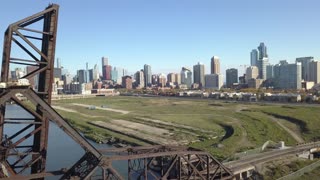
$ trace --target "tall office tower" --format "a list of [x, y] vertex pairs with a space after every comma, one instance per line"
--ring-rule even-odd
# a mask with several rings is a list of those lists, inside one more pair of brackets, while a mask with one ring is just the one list
[[175, 83], [176, 81], [175, 77], [175, 73], [169, 73], [167, 76], [167, 82], [170, 83]]
[[186, 84], [188, 88], [191, 88], [192, 82], [192, 73], [188, 68], [182, 67], [181, 74], [180, 72], [181, 76], [181, 84]]
[[177, 73], [175, 75], [175, 84], [177, 85], [181, 84], [181, 74]]
[[301, 63], [299, 62], [294, 63], [296, 64], [286, 64], [280, 65], [280, 72], [278, 88], [283, 89], [301, 89]]
[[251, 62], [251, 66], [258, 66], [259, 53], [258, 52], [256, 49], [253, 49], [250, 54]]
[[57, 67], [55, 68], [61, 68], [61, 62], [60, 58], [57, 58]]
[[161, 73], [161, 74], [158, 75], [158, 86], [161, 87], [165, 87], [167, 79], [166, 81], [166, 75]]
[[273, 78], [277, 80], [280, 78], [280, 66], [282, 65], [286, 65], [289, 63], [285, 60], [280, 60], [278, 64], [274, 65], [273, 70]]
[[231, 88], [232, 87], [234, 83], [238, 83], [238, 70], [234, 68], [230, 68], [232, 69], [227, 69], [226, 72], [226, 84], [227, 88]]
[[155, 74], [151, 76], [153, 77], [151, 78], [152, 80], [152, 85], [158, 85], [158, 75]]
[[99, 65], [95, 64], [93, 69], [92, 80], [97, 80], [101, 77], [99, 77], [99, 71], [98, 66]]
[[209, 74], [205, 75], [205, 88], [207, 89], [211, 89], [220, 90], [222, 88], [223, 84], [223, 78], [222, 74]]
[[132, 89], [132, 77], [130, 76], [123, 76], [122, 79], [122, 87], [128, 89]]
[[88, 83], [89, 81], [89, 74], [88, 70], [89, 72], [88, 66], [88, 62], [86, 62], [86, 66], [85, 77], [85, 83]]
[[308, 57], [302, 57], [296, 58], [296, 62], [301, 62], [302, 70], [302, 76], [301, 78], [306, 81], [309, 81], [310, 80], [308, 76], [309, 68], [309, 63], [314, 60], [314, 57], [310, 57], [312, 56]]
[[152, 81], [151, 77], [152, 75], [151, 70], [151, 66], [146, 64], [144, 66], [144, 76], [145, 84], [144, 82], [145, 87], [150, 86], [151, 86]]
[[320, 61], [313, 61], [309, 63], [309, 76], [308, 76], [310, 81], [313, 81], [315, 84], [320, 83]]
[[262, 60], [264, 58], [268, 58], [267, 49], [267, 48], [263, 42], [262, 41], [258, 47], [259, 55], [259, 60]]
[[197, 62], [199, 63], [193, 66], [194, 78], [194, 83], [198, 83], [200, 87], [205, 87], [205, 79], [204, 77], [205, 73], [205, 69], [204, 64], [203, 64], [199, 62]]
[[266, 78], [268, 79], [272, 79], [274, 76], [274, 65], [267, 65], [266, 68]]
[[93, 76], [94, 72], [93, 74], [94, 70], [93, 69], [89, 69], [88, 72], [89, 77], [88, 81], [91, 82], [93, 81]]
[[112, 66], [108, 65], [104, 65], [106, 66], [103, 66], [103, 80], [111, 80], [111, 74]]
[[218, 56], [213, 56], [211, 59], [211, 74], [219, 74], [220, 72], [220, 60]]
[[108, 65], [109, 65], [108, 62], [108, 58], [106, 57], [102, 57], [102, 67]]
[[115, 67], [116, 75], [117, 73], [117, 78], [113, 78], [117, 80], [114, 81], [119, 84], [123, 83], [122, 82], [122, 77], [125, 76], [123, 72], [124, 71], [123, 68], [119, 67]]
[[267, 79], [267, 75], [266, 66], [269, 64], [268, 59], [269, 58], [265, 58], [265, 57], [263, 58], [258, 60], [259, 77], [261, 79], [267, 80], [265, 79]]
[[114, 67], [111, 71], [111, 80], [115, 83], [117, 83], [118, 77], [118, 72], [116, 67]]
[[86, 79], [86, 70], [80, 69], [82, 70], [78, 70], [77, 73], [78, 80], [79, 84], [86, 83], [85, 81]]
[[259, 69], [255, 66], [251, 66], [247, 68], [246, 71], [246, 81], [248, 81], [250, 79], [255, 79], [259, 78]]
[[137, 71], [135, 74], [135, 79], [136, 85], [138, 88], [142, 88], [145, 87], [144, 82], [145, 82], [144, 79], [144, 74], [143, 70], [139, 70], [141, 71]]

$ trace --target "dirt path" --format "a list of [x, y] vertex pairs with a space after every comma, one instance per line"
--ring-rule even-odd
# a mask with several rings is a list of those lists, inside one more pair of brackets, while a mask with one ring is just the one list
[[[147, 125], [140, 124], [141, 127], [144, 127], [144, 129], [137, 129], [139, 125], [137, 124], [139, 123], [134, 123], [130, 122], [131, 125], [127, 126], [127, 121], [121, 120], [121, 122], [115, 122], [118, 120], [112, 120], [111, 122], [95, 121], [89, 123], [112, 131], [132, 137], [140, 139], [157, 144], [166, 145], [177, 145], [181, 143], [181, 142], [171, 139], [170, 139], [169, 135], [163, 135], [165, 134], [159, 135], [159, 133], [155, 128], [150, 126], [148, 128]], [[165, 130], [157, 128], [158, 130], [165, 131]], [[121, 124], [123, 125], [118, 125]], [[130, 126], [131, 128], [128, 127]]]
[[297, 133], [291, 130], [284, 125], [279, 121], [280, 120], [272, 116], [269, 116], [272, 121], [276, 123], [281, 127], [288, 133], [299, 143], [303, 143], [304, 141]]
[[94, 117], [92, 118], [99, 117], [104, 117], [102, 116], [96, 116], [84, 114], [72, 109], [59, 106], [51, 106], [55, 109], [60, 110], [67, 112], [69, 112], [76, 113], [85, 117]]
[[[109, 111], [116, 112], [124, 114], [127, 114], [131, 112], [129, 111], [122, 110], [110, 108], [104, 108], [96, 106], [95, 105], [95, 109], [104, 110]], [[89, 107], [93, 105], [80, 104], [78, 103], [71, 103], [74, 105], [84, 107]]]

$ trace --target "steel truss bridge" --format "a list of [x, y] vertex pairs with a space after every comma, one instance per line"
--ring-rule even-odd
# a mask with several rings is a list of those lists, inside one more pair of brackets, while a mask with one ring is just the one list
[[[94, 147], [84, 138], [50, 106], [53, 80], [54, 59], [55, 53], [57, 30], [59, 6], [55, 4], [51, 4], [45, 10], [16, 22], [10, 25], [5, 32], [4, 38], [0, 90], [0, 156], [1, 160], [0, 173], [0, 178], [9, 179], [43, 179], [48, 176], [55, 176], [61, 179], [124, 179], [112, 166], [112, 162], [125, 159], [128, 163], [128, 179], [231, 179], [233, 176], [232, 172], [208, 153], [187, 147], [161, 146], [154, 146], [98, 150]], [[47, 154], [49, 121], [53, 122], [85, 150], [85, 154], [71, 167], [63, 167], [59, 170], [50, 172], [46, 171], [46, 162]], [[9, 118], [5, 115], [8, 102], [13, 102], [22, 108], [30, 114], [33, 118]], [[12, 82], [10, 76], [10, 67], [15, 64], [34, 68], [16, 82]], [[32, 88], [27, 84], [23, 84], [23, 79], [33, 80], [37, 79], [37, 88]], [[8, 129], [8, 125], [15, 126], [17, 130], [11, 135], [4, 134]], [[17, 49], [24, 52], [29, 58], [22, 58], [13, 52]], [[29, 101], [23, 101], [20, 97], [26, 97]], [[98, 177], [97, 172], [102, 172]]]

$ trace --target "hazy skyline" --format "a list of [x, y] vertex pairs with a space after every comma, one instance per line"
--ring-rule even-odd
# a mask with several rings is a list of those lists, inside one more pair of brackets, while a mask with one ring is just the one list
[[210, 73], [210, 60], [212, 56], [219, 56], [221, 65], [221, 72], [225, 73], [225, 68], [238, 68], [240, 72], [244, 69], [238, 65], [250, 65], [250, 52], [262, 42], [268, 47], [269, 62], [276, 63], [280, 60], [286, 59], [290, 62], [294, 61], [296, 57], [309, 56], [314, 56], [317, 61], [320, 56], [318, 43], [320, 39], [319, 33], [320, 29], [319, 13], [320, 2], [315, 0], [300, 1], [296, 0], [278, 1], [274, 0], [264, 1], [218, 1], [208, 0], [204, 1], [176, 0], [149, 1], [145, 0], [91, 1], [76, 1], [48, 0], [38, 1], [26, 0], [22, 1], [13, 0], [2, 2], [0, 9], [0, 47], [2, 52], [4, 32], [9, 24], [43, 10], [50, 3], [56, 3], [60, 5], [56, 58], [60, 58], [63, 66], [73, 73], [78, 69], [84, 69], [87, 61], [90, 68], [97, 64], [101, 67], [101, 56], [109, 57], [109, 64], [125, 68], [132, 72], [142, 69], [144, 64], [151, 64], [153, 73], [180, 72], [182, 65], [191, 68], [200, 61], [206, 65], [206, 73]]

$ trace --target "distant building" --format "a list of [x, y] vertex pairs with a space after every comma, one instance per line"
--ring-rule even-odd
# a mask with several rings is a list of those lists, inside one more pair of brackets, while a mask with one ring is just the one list
[[182, 67], [181, 74], [181, 84], [186, 84], [187, 86], [187, 88], [191, 88], [192, 82], [192, 73], [188, 68]]
[[298, 62], [294, 64], [286, 64], [280, 65], [280, 72], [278, 88], [283, 89], [301, 89], [301, 64], [302, 63]]
[[104, 65], [106, 66], [103, 66], [103, 80], [111, 80], [111, 76], [112, 66], [108, 65]]
[[197, 62], [199, 63], [193, 66], [194, 79], [194, 83], [198, 83], [200, 87], [201, 89], [201, 87], [205, 87], [205, 79], [204, 77], [205, 73], [205, 69], [204, 64], [203, 64], [199, 62]]
[[234, 83], [238, 83], [238, 70], [234, 68], [230, 68], [232, 69], [227, 69], [226, 72], [226, 85], [229, 89], [230, 88], [232, 87]]
[[309, 76], [307, 77], [309, 77], [309, 81], [313, 81], [316, 84], [320, 83], [320, 61], [313, 61], [309, 63], [309, 73], [308, 71]]
[[175, 84], [177, 85], [181, 84], [181, 74], [177, 73], [175, 73]]
[[144, 74], [143, 70], [139, 70], [141, 71], [137, 71], [135, 74], [135, 84], [136, 86], [134, 87], [139, 88], [143, 88], [145, 87], [144, 82], [145, 82], [144, 79]]
[[268, 60], [268, 58], [267, 58], [263, 57], [265, 58], [259, 59], [258, 64], [259, 74], [259, 78], [262, 79], [266, 80], [267, 78], [267, 70], [266, 68], [269, 63]]
[[252, 88], [256, 89], [260, 88], [263, 82], [263, 79], [254, 79], [252, 78], [247, 80], [248, 86], [248, 88]]
[[218, 56], [213, 56], [211, 59], [211, 74], [220, 74], [220, 60]]
[[166, 83], [167, 79], [166, 81], [166, 75], [164, 74], [159, 74], [158, 77], [158, 86], [161, 87], [165, 87]]
[[308, 57], [302, 57], [296, 58], [296, 62], [300, 62], [301, 64], [301, 70], [302, 68], [301, 76], [302, 80], [308, 81], [311, 79], [308, 77], [309, 73], [308, 75], [309, 69], [309, 63], [314, 60], [314, 57], [310, 57], [312, 56]]
[[208, 89], [213, 89], [220, 90], [222, 88], [223, 84], [223, 76], [220, 74], [209, 74], [205, 75], [205, 88]]
[[123, 76], [122, 79], [122, 87], [127, 89], [129, 89], [127, 90], [132, 89], [132, 77], [130, 76]]
[[102, 57], [102, 67], [107, 66], [105, 65], [109, 65], [108, 62], [108, 58], [106, 57]]
[[77, 73], [77, 77], [79, 84], [86, 83], [86, 70], [80, 69], [82, 70], [78, 70]]
[[151, 86], [152, 82], [151, 75], [152, 77], [151, 66], [146, 64], [144, 66], [144, 78], [145, 84], [144, 82], [145, 87], [150, 86]]
[[250, 54], [251, 62], [251, 66], [258, 66], [258, 62], [259, 54], [257, 50], [255, 49], [253, 49]]
[[272, 79], [274, 76], [274, 65], [267, 65], [266, 68], [266, 79]]
[[267, 48], [263, 42], [262, 41], [258, 47], [259, 55], [259, 60], [262, 60], [264, 58], [268, 58], [267, 49]]
[[258, 67], [254, 66], [251, 66], [247, 68], [246, 71], [246, 80], [252, 79], [256, 79], [259, 78], [259, 72]]
[[151, 78], [152, 80], [152, 85], [158, 85], [158, 75], [154, 74], [154, 76], [153, 74]]
[[169, 73], [167, 76], [167, 82], [170, 83], [175, 83], [176, 81], [175, 77], [175, 73]]
[[111, 80], [115, 83], [117, 83], [118, 77], [118, 72], [115, 66], [111, 71]]
[[97, 80], [100, 79], [99, 75], [100, 77], [99, 72], [98, 65], [96, 64], [95, 63], [93, 70], [92, 74], [93, 72], [92, 77], [93, 75], [93, 80]]

